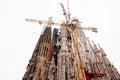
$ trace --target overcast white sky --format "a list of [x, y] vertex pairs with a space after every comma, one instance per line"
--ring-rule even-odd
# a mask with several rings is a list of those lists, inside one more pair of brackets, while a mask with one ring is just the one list
[[[25, 20], [26, 18], [41, 19], [46, 20], [49, 18], [48, 17], [52, 16], [54, 21], [59, 22], [63, 20], [65, 20], [63, 15], [62, 14], [62, 10], [60, 5], [59, 4], [60, 2], [64, 4], [66, 8], [66, 0], [0, 0], [0, 76], [1, 80], [21, 80], [26, 70], [26, 67], [34, 49], [42, 30], [43, 30], [43, 26], [38, 25], [40, 24], [26, 22]], [[95, 40], [93, 41], [97, 44], [99, 43], [104, 49], [107, 54], [107, 56], [110, 60], [120, 72], [120, 51], [119, 53], [120, 47], [120, 35], [120, 27], [120, 0], [69, 0], [70, 4], [70, 11], [72, 16], [74, 17], [78, 17], [79, 20], [82, 21], [82, 25], [85, 26], [90, 26], [97, 27], [98, 29], [98, 34], [87, 31], [85, 31], [90, 40]]]

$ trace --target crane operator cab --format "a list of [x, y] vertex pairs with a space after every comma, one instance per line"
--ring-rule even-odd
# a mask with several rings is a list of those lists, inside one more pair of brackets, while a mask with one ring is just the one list
[[75, 30], [76, 27], [80, 26], [80, 24], [79, 20], [75, 17], [74, 16], [69, 24], [69, 27], [73, 30]]

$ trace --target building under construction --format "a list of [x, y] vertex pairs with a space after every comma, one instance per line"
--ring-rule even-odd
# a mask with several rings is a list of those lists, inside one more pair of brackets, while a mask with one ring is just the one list
[[[35, 22], [41, 24], [47, 24], [44, 26], [44, 30], [39, 39], [33, 52], [31, 59], [30, 58], [29, 63], [27, 66], [26, 71], [22, 79], [23, 80], [120, 80], [120, 75], [116, 68], [114, 66], [109, 60], [106, 56], [106, 54], [103, 49], [103, 48], [100, 47], [100, 45], [96, 45], [92, 40], [92, 45], [89, 40], [85, 35], [84, 31], [82, 30], [87, 30], [95, 32], [97, 32], [96, 28], [92, 28], [88, 27], [89, 28], [83, 27], [81, 26], [79, 20], [76, 18], [74, 18], [70, 19], [70, 16], [68, 12], [68, 16], [66, 13], [63, 5], [61, 3], [61, 6], [63, 10], [63, 15], [65, 16], [66, 20], [65, 22], [61, 23], [54, 23], [50, 17], [48, 21], [37, 20], [31, 19], [26, 19], [26, 21]], [[59, 26], [60, 26], [60, 29], [54, 28], [52, 32], [52, 25]]]

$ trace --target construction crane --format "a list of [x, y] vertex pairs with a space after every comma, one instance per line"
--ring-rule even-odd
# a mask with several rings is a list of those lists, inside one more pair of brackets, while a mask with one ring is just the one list
[[[97, 32], [97, 28], [93, 28], [93, 27], [81, 27], [76, 25], [75, 23], [70, 22], [70, 20], [71, 18], [70, 18], [70, 12], [69, 12], [69, 3], [68, 3], [68, 0], [67, 1], [68, 14], [67, 14], [63, 4], [62, 3], [60, 3], [61, 7], [63, 11], [63, 15], [65, 16], [65, 19], [66, 19], [66, 23], [57, 23], [52, 21], [52, 17], [49, 18], [48, 21], [44, 21], [44, 20], [36, 20], [36, 19], [26, 19], [27, 22], [34, 22], [34, 23], [39, 23], [39, 24], [46, 24], [51, 26], [51, 25], [55, 25], [55, 26], [62, 26], [62, 25], [65, 25], [66, 27], [71, 27], [73, 29], [74, 28], [74, 29], [89, 30], [89, 31]], [[71, 27], [72, 26], [72, 27]]]

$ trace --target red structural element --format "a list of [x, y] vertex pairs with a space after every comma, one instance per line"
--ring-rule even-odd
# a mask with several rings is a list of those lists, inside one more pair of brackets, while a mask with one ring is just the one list
[[103, 72], [92, 72], [88, 73], [88, 69], [87, 71], [85, 67], [84, 70], [85, 68], [85, 72], [86, 80], [91, 80], [93, 78], [97, 77], [101, 77], [107, 74]]
[[51, 61], [55, 51], [54, 44], [53, 40], [51, 43], [50, 50], [50, 61]]

